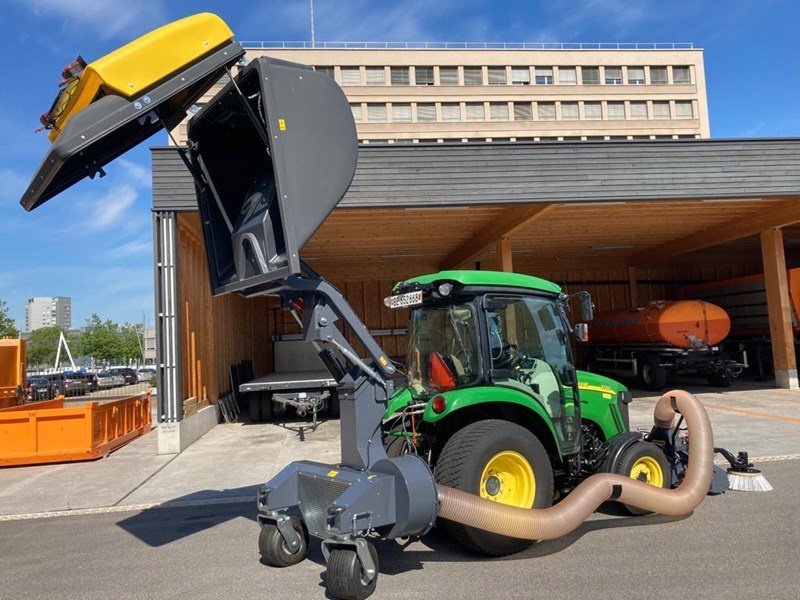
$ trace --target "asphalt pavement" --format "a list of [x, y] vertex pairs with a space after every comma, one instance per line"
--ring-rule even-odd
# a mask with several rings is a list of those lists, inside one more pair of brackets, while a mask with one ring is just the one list
[[[623, 517], [609, 505], [568, 537], [537, 544], [522, 554], [500, 560], [467, 554], [438, 531], [405, 546], [395, 542], [379, 542], [380, 570], [378, 589], [373, 598], [402, 598], [591, 599], [627, 598], [800, 599], [800, 571], [797, 567], [800, 548], [800, 459], [762, 463], [763, 471], [776, 490], [769, 493], [731, 492], [707, 499], [691, 517]], [[239, 503], [0, 522], [0, 565], [2, 598], [104, 599], [112, 598], [273, 599], [324, 599], [324, 565], [318, 544], [313, 543], [307, 561], [285, 570], [261, 564], [257, 549], [257, 528], [254, 502]]]

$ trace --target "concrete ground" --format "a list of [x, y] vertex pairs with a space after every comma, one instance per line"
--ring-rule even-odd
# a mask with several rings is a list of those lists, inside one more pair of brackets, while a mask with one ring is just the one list
[[[0, 470], [0, 571], [3, 575], [3, 597], [37, 598], [57, 592], [63, 598], [151, 597], [242, 598], [322, 598], [321, 575], [325, 569], [317, 546], [311, 547], [310, 560], [289, 570], [276, 570], [258, 563], [254, 501], [256, 488], [289, 461], [302, 458], [331, 462], [338, 461], [338, 422], [326, 422], [313, 432], [304, 423], [220, 425], [179, 456], [157, 456], [155, 431], [99, 461]], [[404, 548], [393, 542], [381, 542], [381, 580], [376, 598], [393, 598], [415, 593], [444, 598], [498, 597], [547, 598], [667, 597], [800, 598], [800, 573], [794, 566], [800, 546], [797, 514], [800, 509], [800, 392], [766, 389], [740, 381], [734, 390], [718, 393], [682, 382], [696, 393], [709, 411], [717, 444], [769, 459], [759, 464], [776, 490], [766, 494], [731, 493], [707, 499], [691, 518], [677, 519], [653, 516], [636, 519], [620, 517], [613, 507], [598, 513], [577, 531], [564, 539], [543, 543], [520, 555], [497, 561], [467, 555], [437, 533]], [[632, 428], [649, 428], [655, 398], [637, 390], [631, 409]]]

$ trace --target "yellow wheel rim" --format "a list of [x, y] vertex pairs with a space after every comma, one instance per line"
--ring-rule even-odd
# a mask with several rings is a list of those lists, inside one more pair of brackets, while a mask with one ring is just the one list
[[480, 497], [504, 504], [526, 508], [530, 508], [534, 501], [536, 490], [535, 476], [532, 467], [525, 457], [514, 451], [503, 451], [493, 456], [487, 463], [481, 475], [479, 493]]
[[646, 456], [636, 460], [630, 472], [630, 478], [635, 479], [657, 487], [663, 487], [664, 479], [664, 474], [660, 464], [654, 457]]

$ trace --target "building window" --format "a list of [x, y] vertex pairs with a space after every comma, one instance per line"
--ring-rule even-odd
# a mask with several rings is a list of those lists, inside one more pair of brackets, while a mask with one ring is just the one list
[[530, 69], [527, 67], [512, 67], [512, 85], [530, 85]]
[[535, 83], [538, 85], [553, 85], [553, 69], [550, 67], [537, 67], [535, 70]]
[[485, 121], [485, 113], [484, 104], [481, 102], [477, 103], [466, 103], [466, 121]]
[[629, 85], [643, 85], [645, 81], [644, 67], [627, 67], [627, 80]]
[[370, 122], [387, 122], [387, 110], [385, 104], [367, 104], [367, 120]]
[[583, 85], [600, 85], [599, 67], [582, 67], [581, 72], [581, 81]]
[[647, 106], [646, 102], [632, 101], [630, 104], [630, 113], [631, 119], [648, 119]]
[[489, 85], [506, 85], [507, 81], [506, 76], [506, 67], [488, 67], [488, 75]]
[[548, 103], [539, 102], [537, 105], [537, 116], [538, 120], [543, 121], [552, 121], [556, 119], [555, 103]]
[[417, 103], [417, 122], [435, 122], [436, 118], [435, 104], [431, 103]]
[[577, 82], [577, 78], [576, 71], [575, 67], [559, 67], [559, 84], [564, 85], [575, 85]]
[[673, 74], [673, 84], [691, 84], [690, 74], [690, 70], [689, 66], [673, 66], [672, 70]]
[[332, 66], [316, 66], [314, 70], [318, 72], [332, 78], [334, 77], [334, 67]]
[[483, 75], [481, 67], [464, 67], [464, 85], [483, 85]]
[[410, 83], [409, 67], [405, 66], [400, 66], [398, 67], [390, 67], [391, 86], [408, 86]]
[[458, 71], [458, 67], [440, 67], [439, 70], [440, 85], [445, 86], [455, 86], [459, 84]]
[[662, 85], [668, 83], [667, 71], [667, 67], [663, 66], [649, 66], [650, 76], [650, 83], [656, 85]]
[[675, 101], [675, 108], [676, 118], [681, 119], [690, 119], [694, 118], [693, 109], [693, 105], [692, 101]]
[[356, 122], [360, 122], [362, 119], [362, 108], [360, 104], [350, 104], [351, 112], [352, 110], [353, 117]]
[[341, 67], [341, 81], [342, 85], [361, 85], [361, 75], [359, 67]]
[[415, 68], [415, 84], [418, 86], [429, 86], [434, 85], [433, 67], [427, 66], [419, 67], [419, 66]]
[[509, 121], [508, 103], [490, 103], [490, 117], [492, 121]]
[[608, 119], [613, 120], [624, 120], [625, 118], [624, 102], [607, 102], [607, 111]]
[[532, 116], [532, 107], [531, 103], [514, 103], [514, 121], [531, 121], [533, 117]]
[[669, 102], [663, 101], [653, 101], [653, 119], [670, 119], [670, 109]]
[[460, 105], [457, 103], [441, 103], [441, 121], [452, 122], [459, 121], [461, 120]]
[[622, 84], [622, 67], [605, 67], [605, 81], [604, 79], [606, 85], [618, 85]]
[[411, 122], [411, 105], [406, 103], [394, 103], [392, 106], [392, 121], [395, 123], [400, 123]]
[[586, 120], [598, 120], [602, 119], [602, 108], [600, 102], [584, 102], [584, 116]]
[[579, 110], [577, 102], [561, 102], [561, 116], [562, 120], [579, 120]]
[[379, 85], [381, 86], [386, 85], [385, 71], [384, 67], [366, 67], [366, 85]]

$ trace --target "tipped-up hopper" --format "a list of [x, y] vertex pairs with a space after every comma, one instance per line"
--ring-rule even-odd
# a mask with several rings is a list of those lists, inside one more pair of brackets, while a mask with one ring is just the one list
[[305, 66], [269, 58], [259, 58], [252, 62], [190, 121], [188, 130], [213, 289], [216, 294], [234, 291], [245, 293], [263, 291], [270, 283], [300, 272], [300, 250], [345, 194], [353, 178], [357, 159], [357, 139], [355, 125], [347, 99], [332, 79]]

